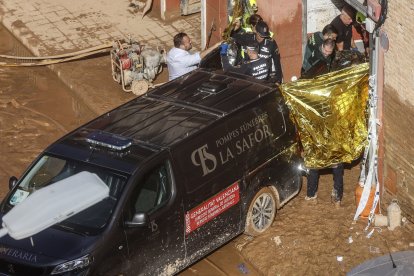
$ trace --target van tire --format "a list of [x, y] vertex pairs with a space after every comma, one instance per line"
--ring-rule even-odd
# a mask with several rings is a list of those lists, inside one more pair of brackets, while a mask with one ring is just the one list
[[245, 234], [252, 236], [257, 236], [265, 232], [272, 224], [276, 215], [277, 209], [277, 205], [276, 198], [272, 190], [268, 187], [264, 187], [258, 191], [254, 197], [251, 202], [247, 213], [246, 220]]

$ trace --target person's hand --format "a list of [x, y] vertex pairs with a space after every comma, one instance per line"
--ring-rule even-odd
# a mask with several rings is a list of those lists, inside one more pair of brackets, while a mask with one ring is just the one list
[[241, 27], [241, 23], [240, 18], [235, 18], [234, 22], [233, 23], [233, 30], [236, 31], [240, 29]]
[[228, 46], [230, 46], [226, 43], [222, 43], [220, 46], [220, 55], [224, 56], [227, 55]]

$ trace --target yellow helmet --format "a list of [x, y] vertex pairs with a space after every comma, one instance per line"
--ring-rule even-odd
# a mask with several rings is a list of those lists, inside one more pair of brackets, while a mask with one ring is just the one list
[[257, 2], [256, 0], [249, 0], [250, 7], [251, 7], [254, 12], [257, 12], [258, 9]]

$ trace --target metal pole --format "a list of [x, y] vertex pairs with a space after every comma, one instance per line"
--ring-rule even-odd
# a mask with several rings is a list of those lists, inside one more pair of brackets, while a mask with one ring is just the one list
[[307, 1], [309, 0], [302, 0], [302, 61], [304, 56], [307, 42], [307, 7], [308, 9]]

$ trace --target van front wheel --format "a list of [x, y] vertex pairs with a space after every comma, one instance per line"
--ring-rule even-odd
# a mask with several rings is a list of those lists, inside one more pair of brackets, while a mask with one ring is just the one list
[[267, 230], [272, 224], [274, 220], [276, 213], [276, 199], [274, 194], [270, 188], [266, 187], [260, 190], [255, 196], [251, 202], [248, 211], [246, 219], [246, 225], [245, 232], [247, 235], [256, 236], [261, 234]]

